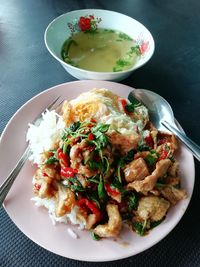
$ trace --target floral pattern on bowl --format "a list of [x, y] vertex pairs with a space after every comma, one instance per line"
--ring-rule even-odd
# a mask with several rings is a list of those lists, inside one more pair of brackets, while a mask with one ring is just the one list
[[82, 16], [77, 19], [73, 20], [72, 23], [69, 23], [67, 24], [72, 34], [73, 34], [79, 31], [88, 32], [93, 32], [97, 30], [98, 26], [98, 24], [103, 20], [100, 18], [95, 18], [94, 15], [85, 15], [87, 16]]

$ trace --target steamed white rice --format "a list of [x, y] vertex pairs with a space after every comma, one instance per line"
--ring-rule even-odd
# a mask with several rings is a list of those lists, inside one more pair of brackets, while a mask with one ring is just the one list
[[77, 211], [78, 207], [76, 206], [72, 209], [70, 213], [65, 214], [64, 216], [58, 217], [57, 217], [55, 213], [56, 205], [56, 200], [53, 198], [50, 199], [44, 198], [43, 199], [37, 196], [30, 199], [33, 201], [34, 201], [36, 206], [39, 207], [43, 206], [48, 209], [48, 212], [53, 224], [55, 225], [57, 222], [66, 224], [70, 223], [74, 225], [78, 225], [80, 229], [84, 229], [85, 227], [85, 226], [84, 222], [78, 219], [77, 216]]
[[[32, 124], [29, 124], [29, 128], [27, 132], [26, 140], [29, 142], [32, 154], [29, 159], [32, 163], [41, 164], [41, 154], [45, 151], [53, 148], [55, 142], [60, 139], [62, 135], [62, 131], [65, 126], [64, 122], [61, 116], [60, 116], [54, 111], [47, 111], [42, 116], [42, 120], [39, 126], [36, 126]], [[84, 229], [85, 225], [83, 221], [78, 220], [77, 215], [77, 207], [75, 206], [71, 211], [71, 212], [61, 217], [57, 217], [55, 213], [56, 207], [56, 200], [53, 198], [49, 199], [37, 197], [34, 197], [30, 200], [34, 201], [37, 207], [44, 206], [48, 211], [50, 217], [54, 225], [57, 222], [61, 222], [66, 224], [70, 222], [70, 223], [75, 225], [79, 225], [80, 229]], [[75, 233], [73, 234], [70, 232], [69, 234], [75, 238]], [[33, 184], [36, 182], [33, 176]]]
[[42, 115], [42, 120], [39, 126], [36, 126], [32, 124], [29, 124], [29, 128], [27, 132], [26, 141], [29, 142], [32, 153], [32, 154], [29, 159], [34, 163], [39, 164], [41, 163], [41, 153], [42, 153], [47, 150], [53, 149], [54, 147], [55, 142], [61, 138], [62, 130], [64, 129], [65, 125], [63, 120], [61, 116], [60, 116], [54, 111], [48, 111], [48, 110], [43, 114]]

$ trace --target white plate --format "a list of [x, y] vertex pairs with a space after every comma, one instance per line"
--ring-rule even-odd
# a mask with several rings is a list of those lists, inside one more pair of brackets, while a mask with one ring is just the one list
[[[62, 256], [78, 260], [91, 261], [110, 261], [125, 258], [139, 253], [151, 247], [165, 237], [177, 224], [185, 212], [191, 198], [194, 185], [194, 179], [195, 175], [193, 155], [182, 145], [178, 155], [182, 179], [182, 186], [187, 190], [188, 198], [179, 202], [176, 206], [171, 209], [163, 223], [151, 231], [149, 235], [141, 237], [125, 228], [120, 236], [117, 240], [108, 240], [94, 241], [88, 232], [79, 230], [75, 227], [62, 224], [53, 225], [45, 208], [36, 208], [34, 204], [30, 199], [33, 195], [32, 190], [32, 177], [34, 173], [34, 169], [28, 161], [15, 181], [15, 182], [4, 203], [4, 206], [9, 216], [21, 231], [32, 240], [39, 245], [50, 251]], [[88, 80], [84, 81], [78, 81], [62, 84], [49, 89], [41, 93], [33, 98], [20, 108], [11, 119], [3, 132], [0, 144], [0, 183], [2, 183], [4, 178], [8, 175], [10, 171], [24, 151], [26, 144], [25, 139], [27, 128], [27, 124], [32, 121], [49, 102], [57, 96], [61, 95], [68, 99], [72, 99], [76, 97], [82, 92], [87, 91], [93, 88], [106, 88], [113, 91], [123, 97], [127, 97], [132, 88], [121, 84], [103, 81], [93, 81]], [[70, 226], [78, 235], [79, 239], [73, 239], [68, 232]]]

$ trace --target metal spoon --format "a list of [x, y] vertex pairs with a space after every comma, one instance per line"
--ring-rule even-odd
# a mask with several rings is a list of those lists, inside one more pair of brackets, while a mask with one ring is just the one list
[[176, 135], [176, 137], [180, 139], [193, 154], [200, 162], [200, 147], [182, 132], [179, 130], [175, 123], [174, 119], [174, 115], [171, 107], [167, 101], [162, 97], [154, 92], [144, 89], [135, 89], [128, 95], [128, 99], [132, 102], [134, 102], [136, 98], [137, 99], [147, 107], [149, 111], [149, 116], [151, 121], [158, 130], [165, 131], [167, 129], [171, 132]]

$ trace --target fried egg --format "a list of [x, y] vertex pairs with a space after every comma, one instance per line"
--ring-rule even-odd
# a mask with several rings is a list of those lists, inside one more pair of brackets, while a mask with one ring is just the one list
[[[134, 114], [127, 114], [124, 110], [121, 101], [122, 98], [105, 88], [97, 89], [96, 88], [86, 92], [80, 94], [77, 98], [70, 101], [66, 101], [63, 106], [63, 117], [66, 124], [68, 126], [76, 121], [87, 121], [93, 118], [98, 122], [110, 124], [110, 131], [113, 130], [117, 131], [123, 134], [130, 134], [134, 132], [141, 131], [144, 127], [148, 119], [148, 112], [146, 108], [142, 106], [136, 108]], [[129, 103], [128, 99], [126, 103]]]

